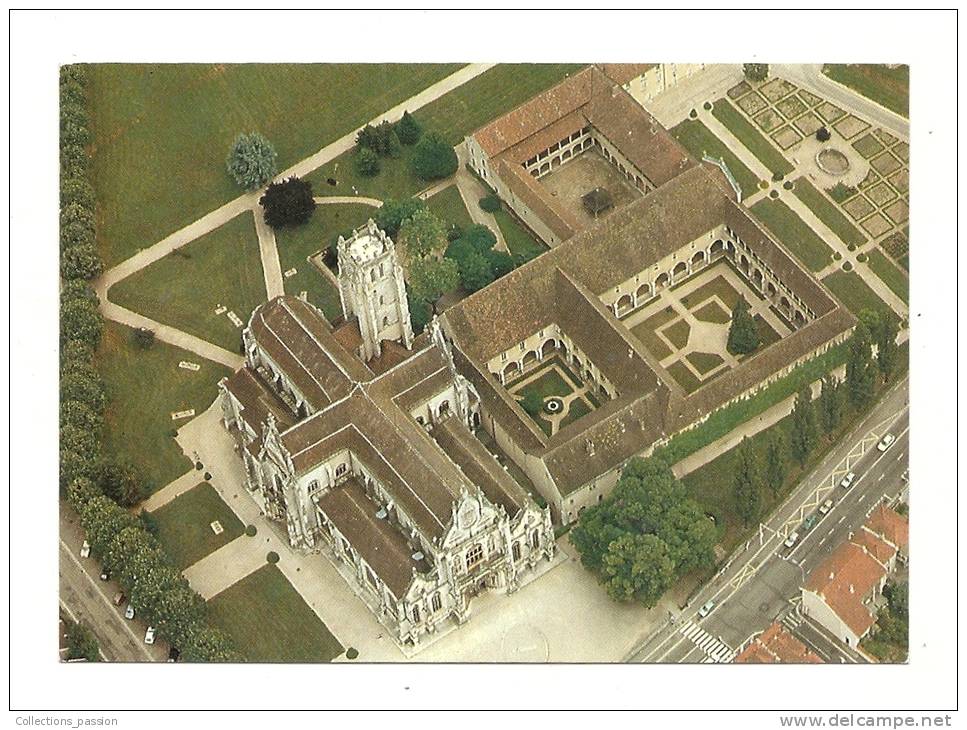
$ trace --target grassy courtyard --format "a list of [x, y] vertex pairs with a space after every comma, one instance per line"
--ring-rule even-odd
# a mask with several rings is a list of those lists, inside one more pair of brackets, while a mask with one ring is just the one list
[[451, 185], [427, 199], [427, 207], [436, 215], [447, 224], [452, 224], [464, 229], [472, 225], [473, 221], [456, 185]]
[[514, 255], [518, 255], [529, 260], [548, 250], [544, 244], [539, 241], [503, 207], [493, 214], [507, 245], [509, 252]]
[[796, 196], [824, 223], [845, 243], [860, 246], [866, 242], [866, 236], [850, 222], [848, 218], [805, 177], [801, 177], [795, 180], [793, 191]]
[[306, 291], [308, 301], [321, 309], [330, 321], [342, 314], [338, 290], [334, 283], [308, 261], [307, 257], [327, 247], [336, 235], [351, 233], [353, 229], [365, 224], [368, 219], [374, 215], [376, 209], [371, 206], [359, 204], [318, 205], [307, 225], [284, 229], [275, 234], [282, 273], [296, 268], [296, 274], [283, 278], [284, 291], [290, 295], [298, 296], [302, 291]]
[[241, 192], [226, 172], [225, 158], [237, 133], [258, 130], [267, 137], [278, 152], [280, 170], [288, 167], [460, 68], [460, 64], [251, 64], [229, 65], [190, 64], [93, 64], [88, 67], [94, 141], [93, 180], [99, 199], [99, 247], [108, 265], [118, 263], [237, 196]]
[[724, 160], [727, 166], [741, 188], [743, 200], [758, 191], [759, 178], [743, 164], [735, 154], [700, 121], [696, 120], [685, 120], [670, 130], [679, 142], [694, 156], [699, 159], [706, 154], [714, 158], [720, 158]]
[[909, 67], [904, 65], [893, 68], [883, 64], [824, 64], [823, 73], [831, 79], [848, 87], [879, 104], [905, 117], [909, 115]]
[[225, 312], [216, 315], [216, 307], [225, 306], [246, 323], [254, 308], [266, 299], [263, 270], [259, 253], [259, 246], [252, 215], [246, 212], [211, 232], [171, 253], [113, 286], [108, 293], [111, 301], [164, 324], [170, 325], [234, 352], [239, 350], [241, 330], [232, 323]]
[[893, 313], [890, 309], [856, 272], [837, 271], [821, 280], [839, 300], [845, 306], [855, 315], [865, 309], [870, 309], [884, 312]]
[[250, 662], [288, 663], [328, 662], [343, 653], [342, 646], [275, 565], [267, 564], [208, 601], [210, 621], [228, 633], [240, 651]]
[[907, 275], [895, 265], [881, 252], [877, 249], [873, 249], [869, 254], [868, 265], [875, 275], [889, 287], [904, 303], [908, 303], [909, 295], [909, 281]]
[[[148, 492], [154, 492], [188, 471], [192, 465], [173, 438], [173, 430], [187, 421], [172, 421], [171, 412], [194, 409], [196, 415], [201, 413], [217, 398], [217, 381], [231, 373], [228, 369], [180, 349], [158, 341], [148, 350], [142, 350], [132, 342], [132, 329], [107, 321], [97, 357], [97, 365], [105, 383], [108, 401], [105, 417], [104, 453], [114, 454], [131, 462], [142, 472]], [[193, 362], [201, 366], [197, 372], [177, 367], [181, 360]]]
[[756, 156], [772, 173], [785, 175], [793, 171], [794, 167], [727, 99], [723, 97], [713, 104], [712, 115], [732, 132], [746, 148]]
[[778, 240], [812, 271], [819, 271], [833, 261], [833, 252], [825, 242], [792, 210], [782, 201], [765, 198], [753, 205], [751, 210], [766, 226], [774, 234]]
[[[183, 570], [242, 535], [244, 530], [243, 525], [210, 484], [203, 482], [151, 513], [158, 526], [158, 537], [177, 568]], [[216, 536], [209, 525], [217, 519], [224, 531]]]

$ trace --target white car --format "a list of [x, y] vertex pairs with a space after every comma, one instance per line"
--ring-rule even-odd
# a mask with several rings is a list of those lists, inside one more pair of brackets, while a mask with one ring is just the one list
[[82, 545], [80, 552], [80, 557], [85, 558], [90, 557], [91, 547], [89, 543], [86, 539]]
[[715, 606], [714, 601], [710, 600], [699, 609], [698, 614], [701, 618], [707, 617], [711, 613]]
[[794, 531], [787, 538], [784, 543], [784, 547], [791, 548], [799, 541], [799, 536], [798, 532]]
[[827, 514], [832, 508], [834, 503], [832, 499], [826, 499], [823, 503], [819, 508], [819, 513], [823, 515]]
[[840, 485], [842, 488], [847, 490], [851, 488], [856, 476], [855, 472], [850, 471], [850, 472], [846, 474], [842, 480], [841, 479]]
[[135, 610], [133, 606], [129, 602], [126, 608], [124, 615], [126, 619], [130, 620], [134, 619], [135, 615]]
[[888, 450], [896, 441], [896, 437], [891, 433], [887, 433], [881, 440], [878, 444], [877, 448], [880, 452], [884, 452]]
[[144, 643], [150, 645], [155, 643], [155, 627], [149, 626], [146, 631], [144, 639]]

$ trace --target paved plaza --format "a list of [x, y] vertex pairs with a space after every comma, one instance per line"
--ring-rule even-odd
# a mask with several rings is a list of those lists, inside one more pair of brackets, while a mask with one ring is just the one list
[[612, 197], [614, 206], [599, 214], [597, 219], [604, 218], [615, 210], [641, 197], [641, 193], [633, 186], [617, 168], [594, 149], [590, 149], [560, 166], [540, 179], [541, 184], [578, 220], [587, 225], [591, 225], [596, 219], [585, 209], [582, 199], [584, 195], [597, 188], [605, 189]]

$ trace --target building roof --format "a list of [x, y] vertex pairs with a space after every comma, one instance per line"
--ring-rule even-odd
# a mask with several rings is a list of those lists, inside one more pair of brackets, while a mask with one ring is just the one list
[[652, 63], [603, 63], [598, 65], [602, 72], [615, 82], [623, 86], [659, 65]]
[[873, 511], [863, 527], [873, 534], [878, 536], [901, 552], [907, 551], [909, 540], [909, 524], [907, 519], [885, 504], [881, 502]]
[[812, 651], [802, 642], [786, 630], [780, 622], [775, 622], [751, 642], [735, 659], [735, 663], [769, 663], [800, 664], [809, 663], [813, 664], [822, 663], [820, 657]]

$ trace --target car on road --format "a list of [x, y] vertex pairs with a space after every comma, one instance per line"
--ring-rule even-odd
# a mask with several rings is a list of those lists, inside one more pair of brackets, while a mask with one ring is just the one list
[[123, 592], [118, 591], [113, 598], [113, 602], [115, 606], [122, 606], [120, 605], [126, 601], [126, 597]]
[[699, 609], [698, 614], [701, 618], [707, 617], [711, 613], [715, 606], [715, 602], [713, 600], [709, 600]]
[[834, 504], [832, 499], [826, 499], [819, 508], [819, 512], [821, 515], [825, 515], [830, 512]]
[[179, 661], [180, 655], [180, 651], [174, 647], [170, 647], [167, 661], [171, 663]]
[[851, 488], [856, 477], [855, 472], [851, 471], [845, 475], [841, 481], [840, 485], [843, 489], [848, 490]]
[[785, 548], [791, 548], [798, 542], [799, 538], [799, 534], [797, 531], [793, 531], [787, 538], [784, 543]]
[[91, 547], [88, 541], [86, 539], [81, 546], [80, 557], [85, 558], [90, 556]]
[[145, 644], [151, 645], [155, 643], [155, 635], [156, 629], [152, 626], [148, 626], [145, 634], [144, 641]]
[[111, 577], [111, 575], [109, 571], [105, 569], [102, 569], [102, 571], [99, 576], [101, 581], [109, 581]]
[[880, 441], [877, 446], [877, 448], [880, 452], [884, 452], [888, 450], [896, 441], [896, 437], [891, 433], [887, 433]]
[[801, 528], [804, 533], [808, 532], [814, 527], [820, 517], [815, 513], [813, 513], [806, 517], [802, 524]]
[[135, 615], [135, 610], [133, 606], [129, 602], [126, 608], [124, 615], [126, 619], [130, 620], [134, 619]]

